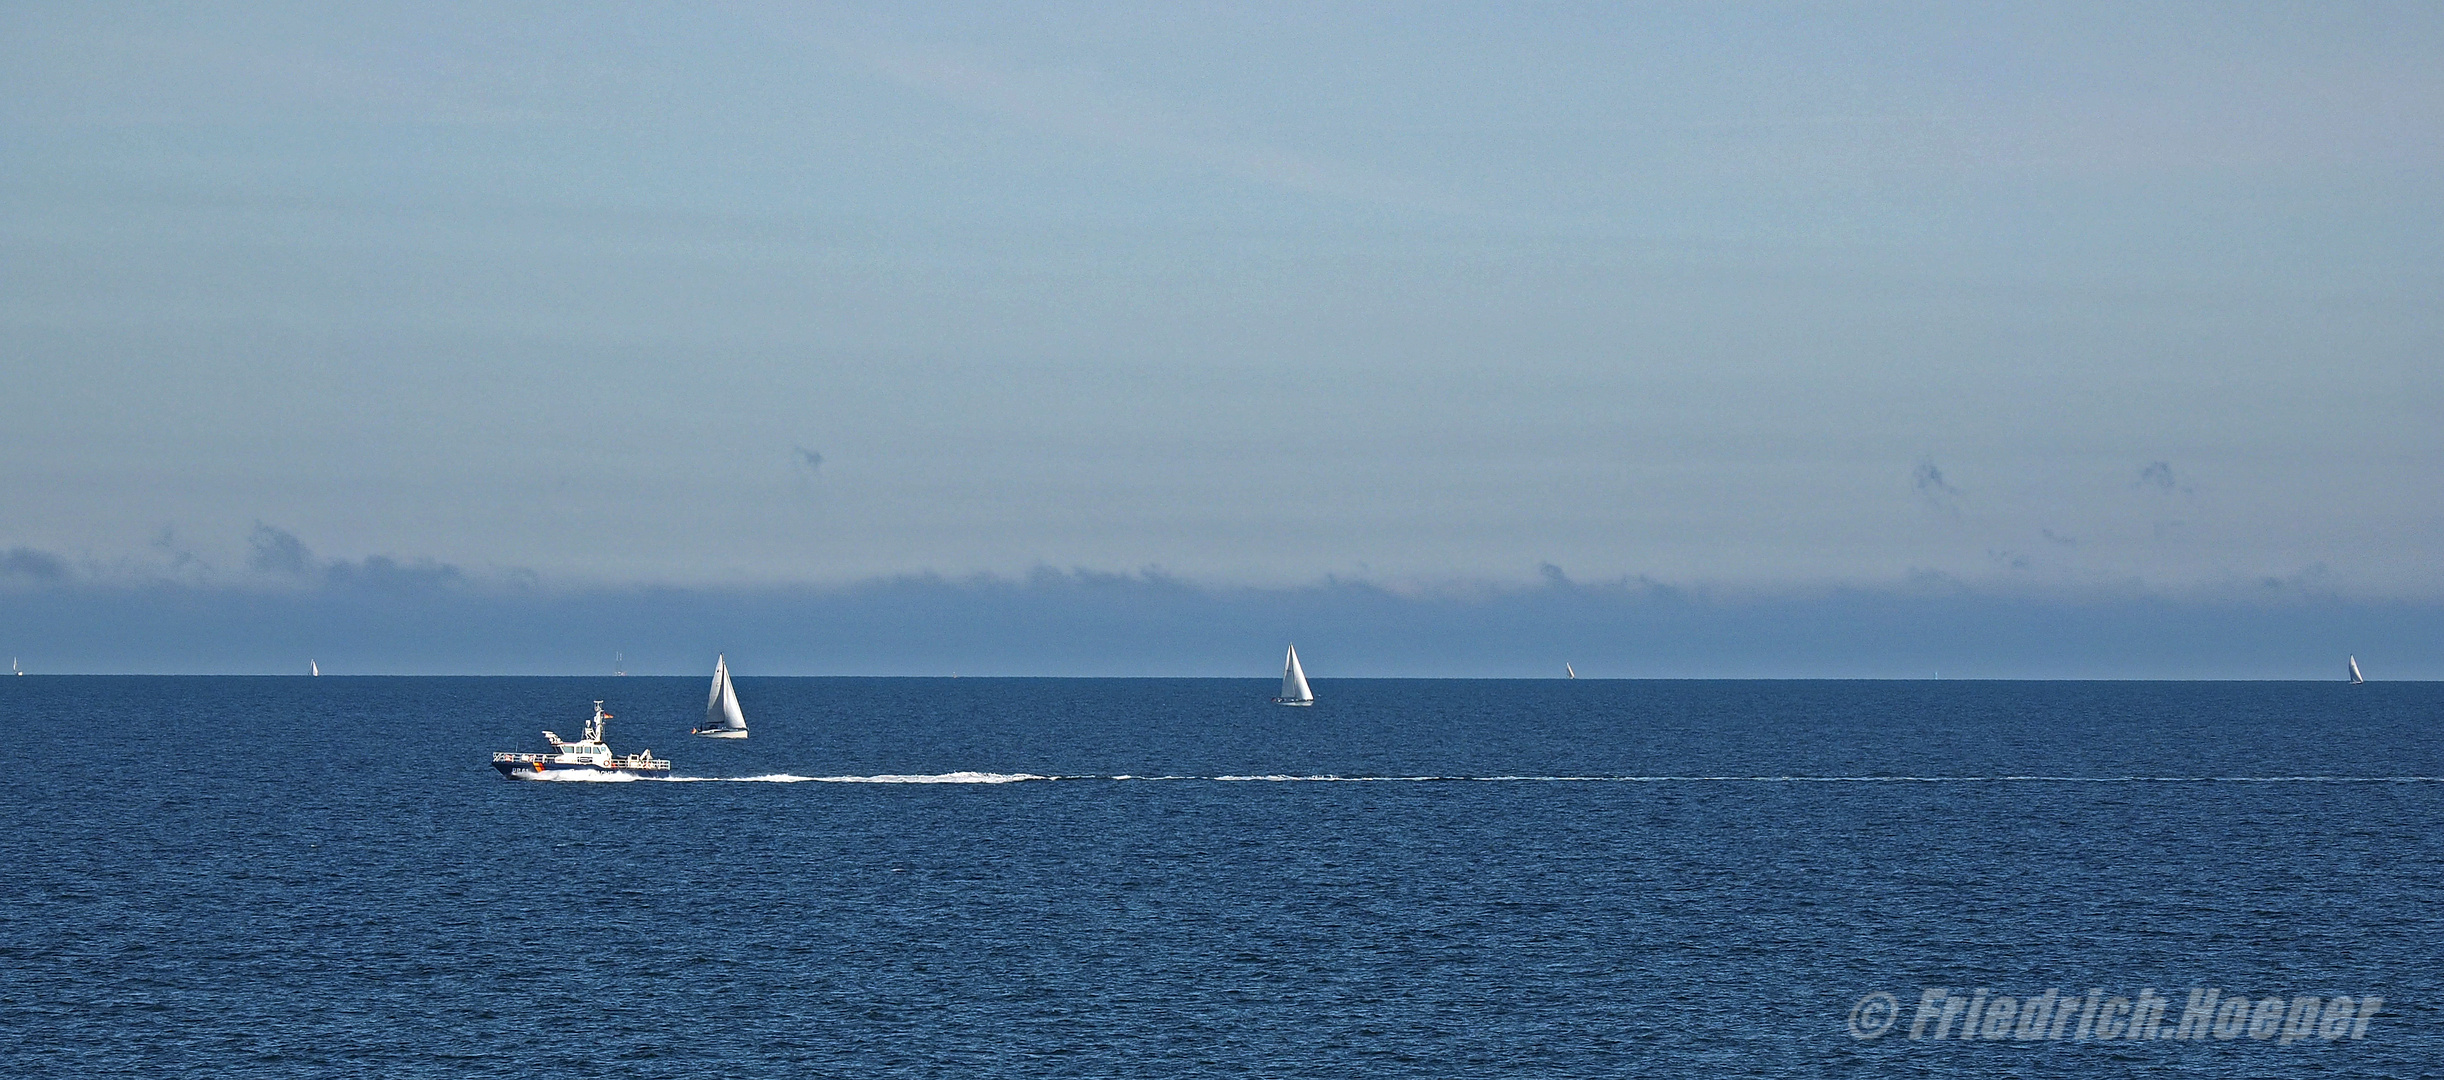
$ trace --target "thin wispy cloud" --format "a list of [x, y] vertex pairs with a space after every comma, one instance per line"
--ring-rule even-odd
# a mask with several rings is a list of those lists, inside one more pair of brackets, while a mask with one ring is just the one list
[[16, 577], [44, 582], [60, 581], [68, 576], [68, 565], [65, 559], [53, 553], [18, 545], [0, 553], [0, 577]]
[[1959, 514], [1961, 500], [1965, 493], [1948, 481], [1940, 468], [1931, 460], [1921, 460], [1913, 470], [1911, 480], [1913, 489], [1920, 500], [1929, 507], [1948, 514]]
[[2031, 558], [2025, 554], [2007, 549], [1988, 549], [1987, 554], [1989, 561], [2004, 569], [2015, 571], [2028, 570], [2033, 564]]
[[2136, 485], [2140, 489], [2163, 495], [2184, 494], [2195, 494], [2196, 488], [2190, 481], [2178, 475], [2166, 461], [2156, 461], [2147, 464], [2139, 470]]
[[258, 521], [248, 540], [249, 549], [248, 566], [259, 573], [290, 576], [305, 576], [314, 570], [312, 553], [295, 534]]
[[173, 573], [210, 573], [211, 566], [183, 544], [173, 526], [164, 524], [152, 539], [149, 546], [169, 560], [168, 569]]
[[823, 454], [802, 446], [793, 446], [791, 451], [792, 463], [805, 473], [811, 474], [819, 470], [825, 460]]
[[1468, 210], [1456, 196], [1420, 183], [1303, 155], [1277, 146], [1219, 136], [1183, 114], [1115, 84], [1106, 74], [1075, 68], [1014, 64], [975, 50], [867, 40], [842, 46], [849, 55], [883, 78], [944, 101], [1035, 131], [1197, 165], [1252, 183], [1283, 190], [1437, 213], [1460, 213]]

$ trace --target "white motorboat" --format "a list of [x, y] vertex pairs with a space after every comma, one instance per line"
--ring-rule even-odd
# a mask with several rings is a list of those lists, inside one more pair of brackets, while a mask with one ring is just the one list
[[604, 742], [604, 722], [613, 716], [603, 710], [603, 702], [595, 700], [593, 714], [579, 740], [567, 741], [547, 729], [541, 733], [555, 750], [549, 754], [528, 754], [497, 752], [492, 755], [492, 765], [506, 777], [516, 779], [553, 779], [556, 774], [581, 773], [647, 775], [669, 772], [670, 762], [652, 757], [650, 749], [627, 755], [615, 755]]

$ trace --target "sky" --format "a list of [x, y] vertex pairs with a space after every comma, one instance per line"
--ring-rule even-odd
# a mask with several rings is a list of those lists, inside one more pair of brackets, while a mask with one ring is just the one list
[[[1996, 675], [2327, 677], [2349, 650], [2444, 678], [2444, 363], [2444, 10], [2431, 5], [718, 5], [100, 5], [0, 8], [0, 648], [47, 658], [48, 670], [260, 670], [370, 618], [358, 670], [592, 670], [570, 613], [594, 610], [676, 671], [735, 636], [800, 670], [1056, 673], [1225, 673], [1260, 665], [1304, 625], [1337, 625], [1358, 673], [1537, 673], [1573, 649], [1625, 674], [1901, 674], [1942, 658], [1949, 625], [2032, 628], [1959, 661]], [[1472, 630], [1504, 606], [1550, 604], [1571, 631], [1497, 659]], [[992, 638], [933, 649], [1014, 604], [1082, 642], [1067, 652]], [[813, 647], [795, 625], [905, 629], [899, 652]], [[1889, 626], [1849, 651], [1800, 647], [1790, 627]], [[435, 606], [432, 622], [389, 616], [402, 589]]]

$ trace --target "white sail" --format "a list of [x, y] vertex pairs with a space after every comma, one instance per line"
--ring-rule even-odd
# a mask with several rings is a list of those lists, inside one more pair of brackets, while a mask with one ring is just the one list
[[2364, 683], [2364, 678], [2356, 663], [2355, 654], [2348, 661], [2349, 682], [2354, 685]]
[[717, 656], [717, 662], [709, 697], [704, 732], [733, 732], [745, 734], [747, 727], [726, 667], [726, 656]]
[[1570, 664], [1565, 663], [1566, 678], [1572, 679], [1576, 678], [1574, 669]]
[[319, 676], [319, 669], [318, 664], [310, 658], [309, 662], [310, 674], [314, 676]]
[[1286, 703], [1310, 703], [1314, 700], [1293, 644], [1287, 651], [1281, 695], [1277, 700]]

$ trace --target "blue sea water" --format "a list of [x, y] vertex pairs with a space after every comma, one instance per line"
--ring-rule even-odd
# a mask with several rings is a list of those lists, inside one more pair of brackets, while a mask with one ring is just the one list
[[[1441, 681], [1318, 680], [1315, 709], [1270, 707], [1270, 680], [737, 679], [755, 735], [745, 743], [690, 739], [702, 678], [29, 678], [0, 680], [0, 711], [15, 765], [0, 804], [0, 1070], [14, 1076], [1394, 1076], [2426, 1076], [2444, 1074], [2444, 687], [2437, 684]], [[1926, 987], [1981, 997], [2168, 995], [2168, 1031], [2193, 987], [2261, 998], [2384, 998], [2361, 1034], [2145, 1040], [1909, 1038]], [[539, 728], [574, 734], [597, 697], [608, 700], [616, 749], [650, 747], [694, 782], [506, 782], [487, 766], [491, 750], [540, 750]], [[1895, 996], [1900, 1020], [1878, 1039], [1852, 1035], [1853, 1005], [1878, 990]]]

